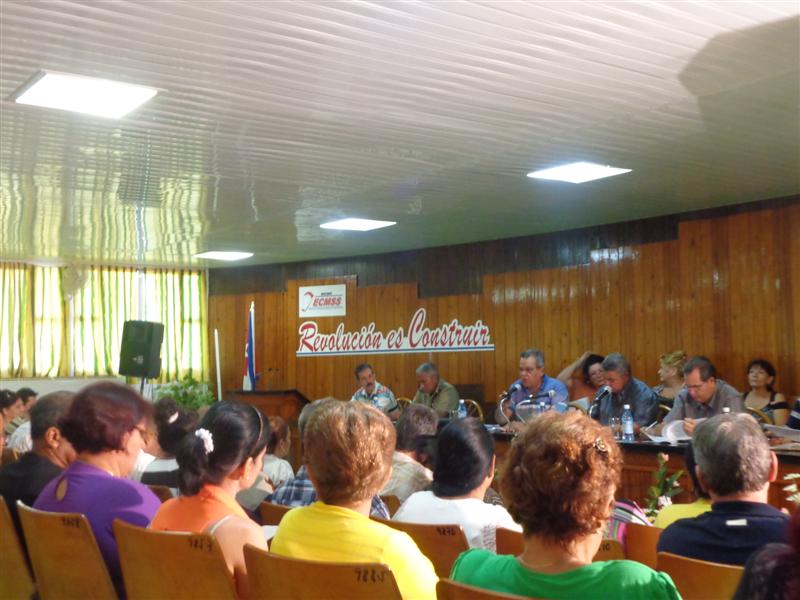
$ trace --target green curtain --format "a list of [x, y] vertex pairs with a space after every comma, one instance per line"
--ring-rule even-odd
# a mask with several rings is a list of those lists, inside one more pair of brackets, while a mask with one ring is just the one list
[[208, 380], [206, 281], [204, 272], [183, 270], [142, 270], [107, 267], [44, 267], [31, 265], [0, 263], [0, 377], [40, 377], [116, 375], [124, 321], [135, 319], [161, 322], [165, 326], [161, 381], [172, 381], [188, 374], [201, 381]]

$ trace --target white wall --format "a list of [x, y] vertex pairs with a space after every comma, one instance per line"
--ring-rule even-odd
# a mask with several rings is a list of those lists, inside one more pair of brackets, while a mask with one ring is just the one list
[[[109, 376], [105, 377], [71, 378], [40, 378], [18, 379], [0, 379], [0, 389], [10, 389], [15, 391], [23, 387], [31, 388], [41, 396], [48, 393], [56, 391], [69, 391], [76, 392], [85, 386], [100, 381], [113, 381], [118, 383], [125, 384], [125, 377], [118, 377]], [[150, 399], [158, 386], [146, 383], [144, 389], [144, 397]], [[139, 384], [137, 379], [131, 386], [139, 392]]]

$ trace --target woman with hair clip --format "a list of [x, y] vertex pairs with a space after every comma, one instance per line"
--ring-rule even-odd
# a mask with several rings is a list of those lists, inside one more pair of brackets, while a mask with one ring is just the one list
[[178, 495], [179, 469], [176, 456], [181, 443], [184, 437], [195, 429], [198, 419], [196, 412], [182, 407], [173, 398], [162, 398], [154, 406], [154, 419], [157, 431], [157, 445], [155, 459], [148, 464], [141, 475], [140, 480], [144, 485], [162, 485], [170, 488], [174, 497]]
[[235, 499], [236, 493], [250, 487], [261, 470], [265, 451], [270, 432], [269, 423], [254, 406], [225, 401], [214, 404], [201, 421], [197, 430], [184, 438], [178, 451], [179, 485], [182, 496], [168, 501], [162, 505], [151, 524], [151, 529], [210, 534], [214, 536], [219, 544], [233, 578], [240, 598], [248, 598], [247, 576], [242, 547], [247, 543], [266, 550], [267, 544], [261, 528], [250, 519]]

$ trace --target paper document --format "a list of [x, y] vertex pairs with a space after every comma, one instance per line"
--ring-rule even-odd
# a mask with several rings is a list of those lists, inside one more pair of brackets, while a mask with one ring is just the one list
[[793, 429], [788, 427], [764, 424], [763, 428], [772, 433], [774, 436], [788, 439], [796, 442], [800, 442], [800, 430]]
[[[668, 441], [674, 443], [681, 441], [687, 441], [691, 440], [691, 436], [686, 431], [684, 427], [684, 420], [676, 420], [664, 426], [662, 430], [662, 434], [666, 439]], [[701, 418], [699, 419], [694, 419], [694, 423], [698, 424], [706, 419]]]

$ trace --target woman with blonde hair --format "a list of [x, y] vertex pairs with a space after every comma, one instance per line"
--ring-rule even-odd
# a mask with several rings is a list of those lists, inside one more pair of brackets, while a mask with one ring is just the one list
[[677, 599], [679, 595], [669, 576], [636, 562], [624, 560], [592, 562], [600, 546], [614, 501], [614, 493], [619, 483], [622, 463], [621, 451], [607, 428], [577, 411], [560, 414], [551, 411], [530, 422], [512, 443], [500, 480], [500, 490], [509, 513], [523, 527], [524, 549], [520, 556], [496, 555], [484, 549], [472, 549], [462, 554], [453, 566], [450, 579], [467, 584], [496, 591], [538, 598], [576, 598]]
[[382, 563], [391, 567], [403, 599], [435, 599], [437, 578], [430, 560], [424, 556], [408, 535], [369, 518], [372, 497], [382, 489], [389, 479], [396, 438], [394, 426], [383, 412], [364, 403], [332, 401], [320, 406], [310, 417], [304, 429], [303, 442], [306, 469], [316, 491], [318, 501], [310, 505], [293, 509], [283, 517], [271, 545], [271, 552], [284, 556], [308, 560], [362, 563]]
[[660, 367], [658, 371], [660, 383], [652, 389], [659, 397], [659, 403], [665, 404], [671, 407], [676, 396], [684, 388], [684, 383], [683, 368], [689, 358], [683, 350], [678, 350], [660, 355]]

